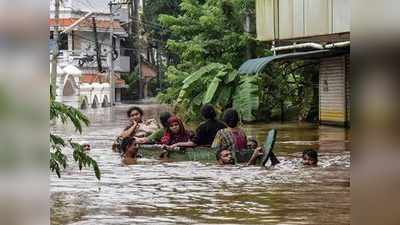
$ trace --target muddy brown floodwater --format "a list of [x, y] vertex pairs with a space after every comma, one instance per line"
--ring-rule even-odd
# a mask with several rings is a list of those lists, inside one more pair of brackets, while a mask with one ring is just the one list
[[[350, 224], [350, 131], [345, 129], [304, 123], [277, 123], [244, 125], [244, 128], [249, 136], [255, 136], [261, 143], [269, 129], [274, 128], [278, 130], [277, 140], [274, 151], [282, 163], [272, 169], [256, 167], [232, 166], [221, 167], [212, 162], [207, 164], [196, 162], [174, 162], [164, 163], [149, 159], [141, 159], [137, 165], [121, 166], [119, 155], [111, 151], [110, 147], [114, 138], [126, 124], [127, 120], [125, 112], [129, 106], [123, 105], [112, 109], [107, 108], [85, 111], [92, 123], [81, 135], [75, 134], [70, 127], [54, 126], [50, 129], [64, 137], [70, 137], [76, 141], [88, 141], [92, 147], [90, 154], [98, 163], [102, 173], [102, 181], [97, 181], [92, 170], [86, 169], [79, 171], [76, 165], [71, 161], [59, 180], [53, 173], [50, 178], [50, 188], [51, 224], [97, 225], [110, 224], [241, 224], [310, 224], [317, 225], [326, 224], [339, 225]], [[318, 168], [306, 168], [301, 165], [301, 154], [304, 148], [319, 148], [320, 159]], [[164, 108], [156, 105], [142, 105], [147, 118], [156, 116]], [[71, 159], [70, 150], [66, 150]]]

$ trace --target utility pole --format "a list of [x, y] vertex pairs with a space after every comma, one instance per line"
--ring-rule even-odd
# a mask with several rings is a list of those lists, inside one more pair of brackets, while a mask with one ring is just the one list
[[158, 73], [157, 80], [159, 92], [161, 92], [162, 88], [161, 77], [162, 69], [161, 54], [161, 50], [159, 42], [156, 42], [157, 56]]
[[58, 27], [59, 21], [59, 14], [60, 0], [55, 0], [54, 5], [54, 24], [53, 39], [56, 44], [56, 48], [54, 49], [53, 49], [51, 61], [51, 80], [52, 92], [53, 96], [56, 96], [56, 92], [57, 84], [56, 85], [57, 77], [57, 57], [59, 53], [58, 45], [59, 33]]
[[97, 31], [96, 20], [94, 16], [93, 15], [92, 20], [93, 29], [95, 41], [96, 56], [97, 62], [98, 72], [103, 72], [102, 64], [101, 59], [101, 50], [99, 45]]
[[114, 104], [115, 106], [115, 85], [113, 65], [113, 54], [114, 50], [113, 33], [113, 15], [112, 6], [113, 4], [110, 0], [109, 4], [110, 12], [110, 20], [111, 24], [110, 29], [110, 44], [111, 48], [108, 55], [109, 63], [109, 77], [111, 89], [110, 98], [111, 108]]
[[[251, 22], [250, 13], [248, 9], [246, 9], [245, 13], [244, 30], [246, 33], [250, 34], [251, 30]], [[251, 48], [250, 44], [247, 44], [246, 49], [246, 58], [249, 59], [250, 59], [252, 54], [251, 52]]]
[[143, 99], [143, 81], [141, 68], [141, 64], [140, 35], [140, 26], [139, 7], [139, 0], [131, 0], [133, 1], [132, 10], [132, 19], [135, 21], [132, 23], [133, 27], [133, 32], [135, 36], [134, 41], [135, 39], [135, 47], [138, 65], [137, 63], [138, 68], [139, 82], [138, 88], [139, 90], [139, 99]]

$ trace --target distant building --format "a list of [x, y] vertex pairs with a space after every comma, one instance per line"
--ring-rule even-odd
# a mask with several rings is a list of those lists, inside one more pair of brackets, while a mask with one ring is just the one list
[[[130, 57], [122, 55], [120, 44], [128, 35], [126, 31], [121, 26], [119, 19], [125, 17], [119, 13], [115, 12], [115, 17], [112, 24], [107, 2], [101, 4], [88, 1], [86, 8], [81, 5], [81, 1], [71, 0], [65, 0], [60, 7], [59, 20], [54, 21], [54, 2], [50, 1], [50, 14], [48, 22], [50, 32], [49, 39], [53, 40], [54, 26], [57, 22], [60, 31], [59, 42], [59, 46], [60, 53], [57, 59], [60, 73], [58, 76], [57, 88], [57, 99], [74, 106], [85, 107], [102, 107], [109, 106], [111, 93], [110, 80], [108, 73], [110, 63], [107, 56], [112, 49], [110, 45], [110, 27], [113, 26], [113, 38], [112, 42], [115, 47], [113, 51], [114, 67], [114, 72], [113, 77], [115, 81], [115, 102], [120, 101], [121, 89], [126, 87], [125, 83], [120, 78], [121, 72], [130, 72]], [[81, 22], [69, 32], [65, 34], [60, 34], [64, 29], [73, 24], [79, 19], [85, 15], [90, 10], [95, 10], [91, 16]], [[96, 52], [96, 46], [95, 35], [92, 17], [95, 17], [98, 45], [99, 43], [99, 53]], [[79, 101], [73, 103], [70, 96], [75, 96], [79, 92], [79, 97], [72, 98]], [[97, 61], [97, 54], [100, 55], [101, 67]], [[49, 41], [49, 47], [54, 48], [54, 42]], [[75, 73], [74, 75], [69, 74], [72, 68]], [[79, 76], [77, 70], [81, 71]], [[103, 71], [98, 71], [100, 67]], [[81, 11], [82, 7], [85, 11]]]
[[256, 17], [257, 39], [261, 41], [271, 43], [275, 55], [273, 56], [250, 60], [244, 63], [239, 70], [241, 73], [249, 73], [260, 72], [267, 64], [279, 61], [289, 61], [313, 59], [319, 60], [319, 120], [321, 124], [327, 124], [349, 126], [350, 122], [351, 89], [350, 80], [351, 75], [349, 58], [350, 52], [350, 26], [351, 22], [350, 17], [351, 7], [350, 0], [256, 0]]
[[141, 64], [141, 68], [143, 81], [144, 85], [143, 92], [144, 90], [144, 98], [145, 98], [149, 97], [149, 84], [151, 80], [156, 78], [158, 75], [158, 68], [149, 62], [145, 60], [143, 60]]

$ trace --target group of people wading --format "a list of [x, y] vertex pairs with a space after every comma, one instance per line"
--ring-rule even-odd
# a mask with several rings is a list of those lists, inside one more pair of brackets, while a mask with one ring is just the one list
[[[123, 164], [131, 164], [135, 162], [138, 154], [138, 144], [157, 144], [159, 148], [164, 149], [165, 152], [175, 150], [179, 148], [192, 148], [198, 146], [204, 146], [216, 149], [216, 159], [219, 165], [236, 164], [232, 154], [239, 152], [245, 149], [250, 149], [254, 150], [252, 155], [246, 165], [254, 165], [257, 159], [264, 154], [263, 148], [258, 145], [257, 141], [253, 138], [248, 139], [244, 131], [238, 126], [240, 118], [238, 113], [235, 109], [231, 108], [224, 111], [222, 121], [216, 119], [217, 115], [213, 106], [208, 104], [201, 107], [201, 114], [205, 121], [200, 124], [194, 132], [186, 128], [181, 119], [169, 112], [161, 112], [159, 116], [160, 127], [154, 118], [144, 122], [143, 115], [143, 110], [135, 106], [128, 109], [127, 114], [130, 123], [119, 136], [113, 146], [113, 150], [121, 153]], [[270, 155], [272, 164], [275, 164], [279, 162], [271, 151]], [[317, 160], [315, 159], [315, 165]]]

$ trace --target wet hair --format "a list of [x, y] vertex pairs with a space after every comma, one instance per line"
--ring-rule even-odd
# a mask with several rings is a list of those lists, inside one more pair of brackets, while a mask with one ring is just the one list
[[141, 116], [143, 116], [143, 111], [140, 107], [134, 106], [130, 108], [129, 108], [127, 112], [128, 119], [130, 117], [131, 113], [131, 112], [135, 110], [138, 111]]
[[227, 126], [232, 128], [237, 126], [237, 125], [239, 121], [239, 115], [238, 113], [235, 109], [231, 108], [230, 108], [225, 111], [223, 116], [223, 120], [226, 124]]
[[255, 137], [251, 137], [251, 136], [247, 138], [247, 142], [249, 145], [249, 142], [254, 142], [258, 147], [258, 143]]
[[216, 152], [216, 159], [218, 162], [221, 158], [221, 155], [222, 151], [226, 150], [224, 149], [218, 149]]
[[[229, 150], [225, 148], [221, 148], [217, 150], [216, 153], [216, 159], [218, 162], [221, 158], [221, 153], [224, 151], [229, 151]], [[232, 164], [235, 164], [234, 159], [232, 159]]]
[[205, 104], [207, 105], [202, 106], [201, 110], [199, 111], [201, 111], [201, 115], [206, 119], [215, 119], [216, 115], [215, 109], [214, 109], [213, 105], [209, 104]]
[[312, 149], [307, 149], [303, 151], [303, 159], [306, 155], [310, 158], [316, 160], [314, 161], [318, 161], [318, 152], [316, 150]]
[[130, 145], [135, 143], [135, 139], [131, 137], [127, 137], [129, 138], [125, 138], [122, 140], [120, 145], [121, 155], [124, 155], [128, 147], [129, 145], [130, 147]]
[[168, 119], [173, 115], [169, 112], [165, 111], [166, 112], [161, 112], [159, 116], [160, 122], [164, 128], [167, 128], [168, 126]]
[[167, 122], [168, 126], [167, 128], [168, 132], [169, 132], [173, 133], [172, 132], [170, 128], [171, 124], [175, 122], [179, 124], [179, 134], [181, 135], [185, 135], [186, 131], [185, 130], [184, 124], [183, 124], [182, 120], [175, 116], [171, 116], [168, 120]]

